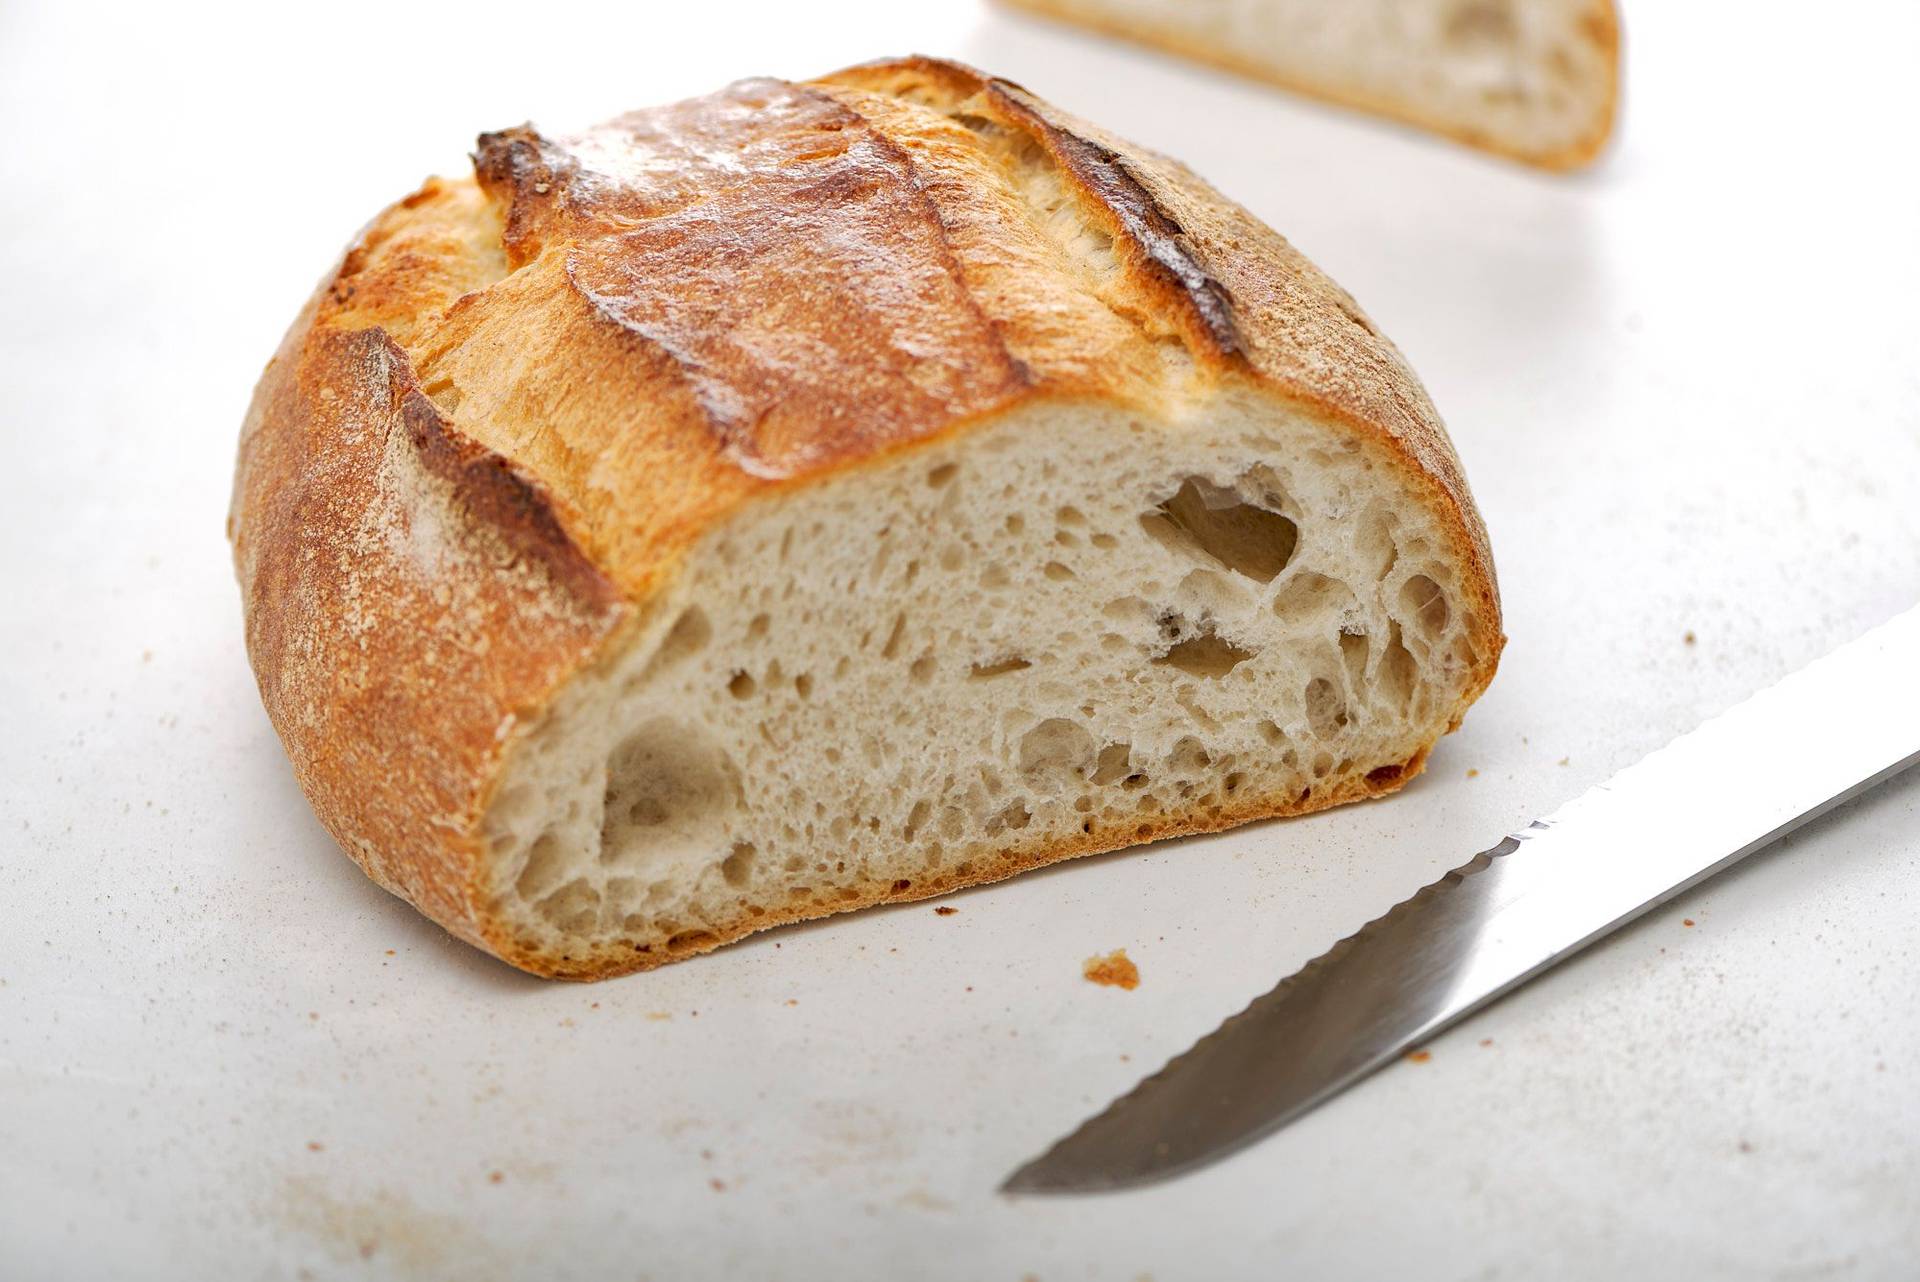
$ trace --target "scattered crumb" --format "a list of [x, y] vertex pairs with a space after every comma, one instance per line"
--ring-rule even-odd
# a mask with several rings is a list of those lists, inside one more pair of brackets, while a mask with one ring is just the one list
[[790, 1007], [796, 1007], [798, 1003], [797, 999], [787, 999], [785, 1004]]
[[146, 663], [151, 662], [154, 653], [150, 648], [142, 651], [141, 662]]
[[491, 1184], [499, 1184], [503, 1182], [505, 1177], [503, 1171], [498, 1170], [494, 1170], [489, 1173], [488, 1179]]
[[1122, 1053], [1119, 1057], [1121, 1063], [1129, 1063], [1131, 1059], [1130, 1054]]
[[1560, 766], [1564, 767], [1570, 765], [1570, 757], [1563, 756], [1557, 763]]
[[599, 1001], [595, 1001], [590, 1004], [590, 1009], [599, 1009], [600, 1005]]
[[667, 1021], [672, 1019], [671, 1013], [662, 1011], [651, 1011], [646, 1013], [646, 1018], [651, 1021]]
[[1137, 966], [1128, 957], [1123, 948], [1112, 952], [1103, 957], [1097, 956], [1088, 958], [1083, 965], [1083, 977], [1092, 982], [1105, 986], [1116, 986], [1126, 990], [1133, 990], [1139, 985], [1139, 972]]
[[932, 910], [938, 915], [945, 916], [955, 915], [959, 910], [950, 906], [941, 905], [936, 907]]
[[1410, 1052], [1404, 1057], [1413, 1063], [1422, 1064], [1429, 1062], [1432, 1057], [1429, 1051], [1423, 1049]]
[[725, 1182], [718, 1178], [709, 1178], [709, 1184], [713, 1191], [718, 1192], [724, 1192], [726, 1188]]
[[385, 951], [385, 956], [396, 956], [396, 950], [390, 948]]
[[1466, 772], [1466, 778], [1476, 778], [1480, 773], [1477, 768], [1469, 768]]
[[704, 1160], [712, 1160], [714, 1155], [712, 1149], [702, 1149], [699, 1156]]
[[306, 1148], [312, 1152], [319, 1152], [324, 1151], [324, 1145], [320, 1142], [315, 1140], [311, 1140], [306, 1143]]
[[1691, 646], [1696, 644], [1697, 639], [1695, 634], [1691, 629], [1685, 632], [1683, 640], [1685, 645]]
[[1490, 1047], [1494, 1044], [1492, 1038], [1482, 1038], [1478, 1044], [1482, 1047]]
[[1751, 1153], [1754, 1151], [1753, 1146], [1749, 1141], [1742, 1139], [1738, 1142], [1738, 1148], [1741, 1153]]
[[1689, 928], [1694, 927], [1696, 923], [1692, 918], [1682, 918], [1682, 925]]
[[311, 1011], [307, 1014], [310, 1020], [317, 1021], [319, 1017], [319, 1013], [316, 1011]]

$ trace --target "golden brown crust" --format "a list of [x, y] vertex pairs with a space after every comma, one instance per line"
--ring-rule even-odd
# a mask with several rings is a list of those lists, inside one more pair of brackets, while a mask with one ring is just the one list
[[1603, 104], [1588, 130], [1563, 146], [1545, 149], [1525, 149], [1481, 130], [1444, 119], [1403, 100], [1370, 93], [1355, 86], [1344, 87], [1284, 75], [1266, 63], [1194, 35], [1175, 24], [1149, 26], [1127, 21], [1073, 0], [999, 0], [1006, 5], [1164, 51], [1338, 105], [1397, 121], [1513, 161], [1556, 172], [1569, 172], [1587, 167], [1598, 158], [1612, 135], [1618, 115], [1621, 30], [1616, 0], [1591, 0], [1580, 24], [1584, 37], [1601, 58], [1606, 71]]
[[[849, 69], [807, 85], [747, 80], [709, 97], [624, 117], [575, 140], [550, 140], [527, 126], [481, 137], [474, 182], [435, 181], [380, 216], [321, 287], [262, 379], [244, 434], [231, 523], [248, 618], [249, 648], [269, 711], [320, 816], [372, 875], [460, 935], [535, 973], [590, 978], [659, 963], [769, 925], [860, 905], [806, 904], [655, 953], [571, 959], [520, 953], [480, 905], [481, 820], [505, 752], [567, 679], [599, 661], [672, 579], [691, 546], [748, 503], [984, 423], [1039, 397], [1171, 408], [1221, 394], [1275, 397], [1379, 442], [1432, 502], [1465, 564], [1478, 665], [1453, 721], [1491, 677], [1500, 645], [1499, 611], [1485, 535], [1438, 417], [1403, 359], [1347, 297], [1283, 240], [1177, 164], [1118, 142], [1011, 85], [950, 62], [911, 57]], [[1391, 791], [1418, 767], [1304, 799], [1249, 799], [1243, 807], [1008, 853], [940, 882], [877, 890], [865, 902], [920, 897], [1065, 857]]]

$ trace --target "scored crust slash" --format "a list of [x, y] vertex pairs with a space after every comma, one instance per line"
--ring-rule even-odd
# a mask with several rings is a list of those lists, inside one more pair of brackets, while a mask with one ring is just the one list
[[1023, 88], [949, 61], [904, 57], [800, 83], [757, 79], [561, 138], [525, 125], [481, 135], [471, 178], [434, 179], [375, 218], [303, 310], [259, 384], [243, 430], [230, 524], [253, 664], [265, 704], [315, 812], [368, 874], [463, 939], [539, 975], [589, 980], [657, 965], [784, 922], [939, 893], [1074, 856], [1387, 794], [1405, 785], [1492, 678], [1504, 638], [1486, 536], [1437, 413], [1400, 355], [1352, 300], [1275, 233], [1185, 168], [1056, 110]]

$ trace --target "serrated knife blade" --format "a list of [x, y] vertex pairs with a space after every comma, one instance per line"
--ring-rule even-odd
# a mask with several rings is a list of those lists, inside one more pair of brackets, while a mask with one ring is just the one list
[[1615, 929], [1920, 760], [1920, 606], [1915, 607], [1695, 729], [1434, 882], [1330, 948], [1010, 1177], [1001, 1188], [1010, 1193], [1085, 1192], [1119, 1189], [1172, 1177], [1243, 1148]]

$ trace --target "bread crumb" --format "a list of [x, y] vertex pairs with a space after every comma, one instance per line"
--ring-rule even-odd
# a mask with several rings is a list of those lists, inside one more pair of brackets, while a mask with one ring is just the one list
[[1494, 1044], [1492, 1038], [1482, 1038], [1478, 1044], [1482, 1047], [1490, 1047]]
[[1417, 1064], [1423, 1064], [1429, 1062], [1432, 1057], [1429, 1051], [1422, 1049], [1413, 1051], [1408, 1053], [1405, 1058], [1410, 1061]]
[[1558, 761], [1557, 765], [1564, 767], [1570, 765], [1570, 757], [1563, 757]]
[[790, 1007], [795, 1007], [799, 1004], [797, 999], [787, 999], [785, 1004]]
[[711, 1178], [709, 1181], [710, 1187], [716, 1192], [723, 1192], [726, 1188], [726, 1184], [721, 1180], [717, 1178]]
[[319, 1152], [324, 1151], [324, 1146], [320, 1141], [311, 1140], [306, 1143], [307, 1149], [312, 1152]]
[[651, 1021], [667, 1021], [672, 1019], [671, 1013], [662, 1011], [651, 1011], [646, 1013], [646, 1018]]
[[1083, 965], [1083, 977], [1094, 983], [1106, 986], [1116, 986], [1126, 990], [1133, 990], [1139, 985], [1139, 972], [1137, 966], [1128, 957], [1124, 949], [1118, 949], [1106, 955], [1088, 958]]
[[1466, 778], [1477, 778], [1479, 774], [1478, 768], [1469, 768], [1466, 772]]
[[396, 956], [396, 950], [390, 948], [390, 949], [385, 950], [385, 955], [390, 956]]
[[1696, 923], [1692, 918], [1682, 918], [1682, 925], [1689, 928], [1694, 927]]
[[504, 1180], [504, 1172], [498, 1170], [494, 1170], [489, 1173], [488, 1179], [491, 1184], [501, 1184]]
[[933, 911], [938, 915], [945, 916], [955, 915], [959, 910], [953, 907], [942, 905], [935, 907]]
[[1685, 632], [1683, 640], [1685, 645], [1691, 646], [1696, 644], [1696, 635], [1691, 629]]

